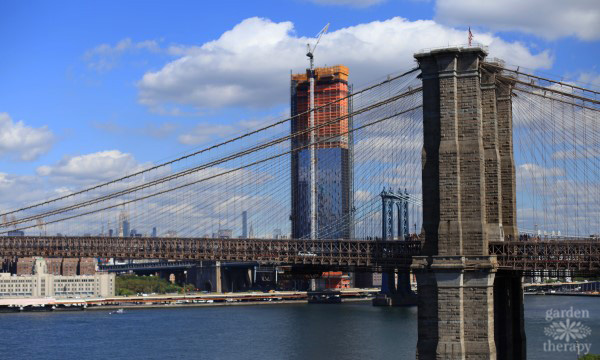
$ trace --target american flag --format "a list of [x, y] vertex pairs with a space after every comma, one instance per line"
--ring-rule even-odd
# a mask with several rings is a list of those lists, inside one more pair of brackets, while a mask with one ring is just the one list
[[473, 36], [473, 35], [469, 26], [468, 33], [468, 44], [470, 47], [472, 42]]

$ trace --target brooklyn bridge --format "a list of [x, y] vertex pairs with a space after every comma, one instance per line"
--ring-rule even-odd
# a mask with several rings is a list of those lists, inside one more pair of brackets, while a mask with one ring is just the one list
[[[522, 276], [544, 273], [566, 276], [600, 274], [600, 92], [528, 73], [497, 59], [486, 59], [487, 50], [479, 45], [426, 50], [414, 55], [417, 66], [355, 90], [347, 87], [348, 70], [341, 66], [318, 69], [313, 74], [292, 76], [292, 115], [228, 140], [131, 173], [124, 170], [123, 177], [1, 213], [0, 256], [99, 257], [146, 259], [249, 261], [274, 265], [290, 265], [306, 271], [336, 270], [398, 274], [397, 296], [415, 296], [406, 288], [405, 275], [412, 271], [418, 280], [418, 359], [526, 359], [523, 320]], [[310, 76], [316, 77], [318, 96], [313, 106], [300, 92]], [[129, 230], [129, 224], [148, 229], [157, 226], [166, 231], [157, 236], [143, 236]], [[334, 90], [319, 91], [319, 86], [335, 86], [346, 81], [343, 96], [329, 96]], [[232, 236], [214, 236], [226, 228]], [[393, 193], [397, 202], [387, 201]]]

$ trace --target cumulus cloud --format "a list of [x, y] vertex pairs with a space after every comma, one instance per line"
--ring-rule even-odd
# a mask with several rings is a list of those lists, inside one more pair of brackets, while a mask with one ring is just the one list
[[0, 172], [0, 213], [4, 210], [10, 209], [42, 198], [46, 195], [38, 178], [34, 176], [24, 176], [5, 173]]
[[53, 133], [45, 126], [38, 128], [28, 126], [22, 121], [15, 122], [7, 113], [0, 113], [0, 157], [5, 156], [23, 161], [33, 161], [50, 150], [55, 140]]
[[589, 41], [600, 39], [600, 2], [593, 0], [566, 1], [562, 0], [514, 0], [492, 1], [470, 0], [438, 0], [436, 4], [436, 20], [451, 25], [481, 25], [497, 31], [518, 31], [533, 34], [551, 40], [567, 36], [574, 36], [580, 39]]
[[137, 162], [133, 155], [115, 150], [109, 150], [83, 155], [68, 157], [64, 158], [56, 164], [52, 165], [45, 165], [37, 168], [37, 174], [41, 176], [47, 176], [59, 181], [85, 182], [94, 181], [106, 180], [120, 177], [133, 172], [141, 170], [145, 166]]
[[563, 169], [556, 167], [547, 168], [536, 164], [529, 163], [525, 163], [518, 166], [516, 170], [516, 174], [518, 178], [531, 179], [541, 179], [544, 177], [557, 177], [565, 175]]
[[97, 46], [85, 52], [83, 57], [89, 68], [93, 69], [100, 72], [111, 70], [116, 66], [120, 57], [127, 52], [143, 50], [153, 52], [157, 52], [161, 51], [160, 47], [157, 41], [153, 40], [147, 40], [138, 42], [134, 42], [129, 38], [125, 38], [113, 45], [105, 43]]
[[[288, 21], [278, 23], [262, 18], [254, 17], [243, 21], [217, 39], [198, 46], [185, 47], [179, 46], [172, 52], [182, 55], [157, 71], [147, 72], [138, 83], [140, 102], [156, 112], [165, 107], [185, 105], [200, 108], [217, 108], [227, 106], [265, 107], [283, 103], [289, 98], [289, 69], [301, 72], [308, 65], [305, 54], [306, 44], [316, 39], [296, 36], [293, 23]], [[332, 65], [342, 63], [350, 67], [351, 81], [360, 86], [384, 75], [408, 69], [416, 65], [412, 55], [420, 49], [465, 43], [465, 32], [430, 21], [411, 21], [398, 17], [383, 21], [377, 21], [344, 28], [324, 34], [315, 53], [316, 66]], [[533, 54], [524, 44], [507, 42], [491, 34], [478, 34], [478, 41], [489, 47], [491, 56], [502, 58], [508, 62], [531, 68], [548, 68], [553, 61], [548, 51]]]
[[[273, 117], [269, 116], [261, 119], [240, 120], [232, 124], [223, 124], [201, 123], [196, 125], [189, 131], [178, 136], [178, 140], [181, 144], [188, 145], [196, 145], [208, 143], [220, 138], [231, 137], [252, 130], [262, 127], [268, 124], [270, 125], [276, 120], [280, 118], [288, 118], [290, 113], [286, 112], [278, 117]], [[264, 131], [262, 134], [263, 137], [275, 132], [280, 131], [283, 126], [289, 132], [287, 124]], [[261, 141], [262, 137], [256, 140]]]
[[387, 0], [307, 0], [315, 4], [324, 5], [349, 6], [359, 8], [364, 8], [368, 7], [385, 2]]

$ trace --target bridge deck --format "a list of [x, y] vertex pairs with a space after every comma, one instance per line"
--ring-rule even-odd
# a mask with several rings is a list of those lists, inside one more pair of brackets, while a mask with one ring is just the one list
[[[238, 261], [254, 261], [263, 264], [309, 265], [336, 268], [380, 270], [398, 268], [408, 268], [412, 262], [412, 257], [420, 255], [421, 241], [318, 240], [278, 239], [224, 239], [202, 238], [126, 238], [104, 237], [41, 237], [0, 237], [0, 256], [96, 257], [147, 259], [198, 260]], [[500, 269], [527, 271], [570, 271], [580, 273], [600, 273], [600, 242], [596, 239], [589, 240], [511, 241], [490, 243], [490, 255], [496, 255]]]

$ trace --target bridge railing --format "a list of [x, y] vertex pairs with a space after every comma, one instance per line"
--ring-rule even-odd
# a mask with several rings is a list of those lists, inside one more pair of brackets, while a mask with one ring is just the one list
[[600, 241], [591, 239], [573, 239], [569, 240], [521, 241], [490, 242], [490, 255], [496, 255], [501, 268], [510, 270], [533, 271], [560, 272], [570, 271], [581, 274], [595, 274], [600, 273]]

